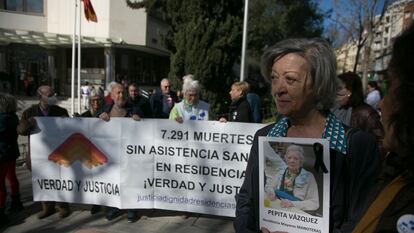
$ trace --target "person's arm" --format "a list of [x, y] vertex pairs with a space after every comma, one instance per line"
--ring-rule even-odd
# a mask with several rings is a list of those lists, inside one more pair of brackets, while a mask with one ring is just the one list
[[24, 111], [22, 115], [21, 119], [16, 129], [18, 134], [21, 135], [26, 136], [30, 134], [31, 130], [32, 130], [35, 128], [36, 124], [36, 122], [34, 118], [33, 117], [29, 117], [29, 115], [28, 111]]
[[281, 180], [280, 174], [284, 174], [283, 173], [287, 166], [285, 162], [279, 154], [275, 152], [275, 150], [271, 147], [269, 143], [264, 143], [263, 146], [265, 159], [267, 164], [265, 172], [266, 177], [265, 190], [271, 200], [275, 200], [275, 190], [280, 184], [280, 178]]
[[[157, 92], [153, 94], [150, 99], [150, 103], [152, 111], [152, 113], [154, 118], [158, 118], [160, 117], [160, 113], [161, 111], [159, 105], [160, 105], [159, 102], [159, 95]], [[161, 103], [161, 107], [162, 109], [162, 105]]]
[[385, 156], [384, 150], [382, 146], [382, 141], [384, 137], [384, 130], [378, 113], [375, 109], [368, 105], [363, 105], [353, 109], [352, 114], [351, 127], [361, 129], [375, 136], [377, 144], [379, 148], [382, 155]]
[[174, 105], [170, 112], [169, 117], [169, 119], [177, 121], [179, 123], [183, 123], [183, 119], [180, 115], [177, 108], [177, 105]]
[[236, 194], [236, 216], [234, 220], [234, 227], [236, 233], [249, 233], [260, 232], [259, 225], [259, 185], [258, 150], [258, 137], [266, 135], [270, 128], [275, 125], [272, 124], [261, 129], [255, 134], [253, 144], [250, 151], [249, 158], [246, 169], [246, 175], [243, 183], [240, 189], [238, 194]]
[[[153, 118], [153, 115], [151, 106], [149, 101], [148, 100], [144, 100], [142, 105], [140, 106], [142, 106], [142, 110], [144, 114], [144, 117], [147, 118]], [[144, 98], [146, 97], [141, 97]]]

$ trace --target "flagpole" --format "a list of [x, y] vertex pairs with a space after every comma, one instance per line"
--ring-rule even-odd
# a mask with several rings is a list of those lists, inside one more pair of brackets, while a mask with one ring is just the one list
[[245, 63], [246, 51], [247, 37], [247, 33], [248, 15], [248, 10], [249, 0], [245, 0], [244, 15], [243, 31], [242, 44], [241, 66], [240, 69], [240, 81], [244, 81], [245, 77]]
[[77, 78], [78, 86], [77, 90], [78, 96], [78, 112], [80, 115], [81, 111], [81, 95], [80, 91], [81, 81], [81, 42], [81, 0], [78, 0], [79, 7], [78, 8], [78, 67], [77, 72], [78, 76]]
[[75, 43], [76, 37], [76, 33], [77, 15], [76, 17], [77, 11], [77, 1], [79, 0], [74, 0], [74, 26], [72, 40], [72, 55], [71, 74], [71, 113], [72, 117], [74, 113], [75, 93], [74, 95], [75, 87], [75, 48], [76, 44]]

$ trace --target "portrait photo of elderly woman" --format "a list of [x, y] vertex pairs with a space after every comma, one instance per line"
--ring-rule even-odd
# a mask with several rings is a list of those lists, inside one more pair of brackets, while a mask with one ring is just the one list
[[[266, 195], [265, 199], [268, 204], [265, 203], [265, 206], [289, 210], [316, 211], [319, 207], [319, 201], [318, 186], [313, 173], [304, 168], [305, 158], [305, 152], [302, 146], [293, 144], [289, 144], [284, 153], [274, 153], [270, 156], [268, 158], [266, 170], [265, 195]], [[273, 150], [270, 148], [265, 148], [268, 150]], [[268, 143], [267, 147], [271, 147]]]

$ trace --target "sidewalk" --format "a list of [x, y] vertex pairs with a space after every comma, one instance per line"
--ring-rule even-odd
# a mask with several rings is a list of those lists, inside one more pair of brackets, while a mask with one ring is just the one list
[[89, 211], [90, 206], [86, 205], [71, 205], [72, 212], [70, 216], [60, 220], [57, 213], [47, 218], [40, 220], [37, 219], [36, 215], [40, 210], [40, 204], [33, 202], [31, 179], [31, 173], [24, 167], [17, 167], [16, 171], [20, 182], [20, 187], [22, 199], [25, 208], [22, 212], [10, 215], [10, 224], [5, 228], [0, 228], [0, 232], [9, 233], [82, 233], [90, 232], [99, 233], [127, 233], [131, 232], [160, 233], [191, 233], [195, 232], [200, 233], [233, 233], [232, 218], [221, 217], [205, 215], [192, 214], [187, 218], [180, 212], [157, 210], [139, 210], [140, 219], [132, 224], [128, 222], [125, 215], [119, 217], [111, 221], [107, 221], [104, 217], [103, 211], [92, 216]]

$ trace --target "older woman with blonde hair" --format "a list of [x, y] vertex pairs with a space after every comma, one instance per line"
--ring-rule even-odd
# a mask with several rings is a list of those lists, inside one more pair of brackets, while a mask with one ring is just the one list
[[249, 91], [249, 84], [244, 81], [240, 81], [232, 84], [231, 89], [229, 93], [232, 101], [229, 107], [229, 112], [227, 116], [223, 116], [218, 120], [221, 122], [225, 122], [229, 121], [234, 122], [252, 122], [252, 114], [250, 106], [246, 98], [246, 96]]
[[259, 136], [277, 137], [324, 138], [329, 140], [330, 152], [330, 167], [328, 171], [330, 176], [330, 232], [350, 232], [366, 207], [368, 194], [379, 172], [380, 158], [377, 145], [375, 139], [365, 132], [358, 130], [350, 130], [345, 126], [329, 111], [336, 97], [336, 59], [332, 49], [326, 41], [318, 38], [313, 39], [289, 39], [281, 41], [266, 50], [262, 57], [262, 74], [271, 84], [271, 94], [276, 104], [276, 109], [282, 117], [278, 122], [269, 125], [261, 129], [256, 133], [249, 156], [244, 183], [236, 197], [236, 216], [234, 224], [237, 233], [244, 232], [268, 232], [273, 229], [260, 229], [259, 222], [259, 183], [258, 140]]

